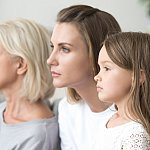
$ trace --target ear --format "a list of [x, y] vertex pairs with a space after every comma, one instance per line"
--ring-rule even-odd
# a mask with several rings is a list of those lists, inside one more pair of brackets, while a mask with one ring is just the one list
[[[145, 74], [144, 70], [140, 69], [140, 79], [139, 80], [141, 86], [144, 82], [145, 80]], [[132, 83], [134, 80], [134, 74], [132, 72]]]
[[22, 58], [19, 58], [18, 62], [17, 60], [17, 74], [22, 75], [20, 74], [24, 74], [27, 70], [27, 65], [26, 61]]
[[142, 85], [144, 83], [145, 79], [145, 74], [144, 70], [141, 69], [140, 72], [140, 85]]

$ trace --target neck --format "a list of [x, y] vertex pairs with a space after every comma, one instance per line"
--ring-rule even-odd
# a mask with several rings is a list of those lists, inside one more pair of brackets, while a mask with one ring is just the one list
[[7, 97], [6, 102], [6, 108], [4, 113], [4, 117], [7, 118], [9, 119], [7, 120], [16, 120], [18, 122], [24, 120], [24, 115], [23, 117], [24, 112], [30, 111], [30, 107], [32, 104], [27, 100], [23, 98], [9, 99]]
[[99, 100], [98, 95], [96, 88], [95, 82], [94, 81], [92, 85], [87, 85], [81, 88], [82, 87], [78, 88], [75, 89], [79, 95], [80, 95], [83, 100], [85, 100], [89, 107], [90, 107], [91, 111], [96, 112], [100, 112], [105, 110], [112, 104], [105, 103]]

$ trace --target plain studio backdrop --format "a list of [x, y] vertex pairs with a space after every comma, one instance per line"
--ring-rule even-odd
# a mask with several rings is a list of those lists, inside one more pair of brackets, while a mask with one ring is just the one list
[[[25, 18], [34, 20], [48, 28], [48, 29], [52, 31], [56, 18], [58, 11], [65, 7], [76, 4], [85, 4], [93, 6], [105, 11], [107, 11], [113, 15], [116, 18], [120, 25], [123, 31], [133, 31], [150, 32], [150, 15], [149, 17], [146, 3], [143, 3], [144, 0], [0, 0], [0, 21], [3, 21], [11, 19], [21, 18]], [[52, 99], [56, 99], [64, 96], [65, 94], [65, 89], [63, 88], [61, 89], [56, 89], [55, 95], [54, 95]]]

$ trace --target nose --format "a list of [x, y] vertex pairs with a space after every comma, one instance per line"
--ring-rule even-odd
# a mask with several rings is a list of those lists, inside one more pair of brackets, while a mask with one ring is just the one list
[[53, 50], [50, 54], [48, 59], [47, 60], [47, 64], [52, 66], [53, 65], [57, 65], [58, 64], [56, 52]]
[[95, 81], [97, 82], [102, 80], [102, 79], [99, 74], [101, 73], [99, 72], [94, 78]]

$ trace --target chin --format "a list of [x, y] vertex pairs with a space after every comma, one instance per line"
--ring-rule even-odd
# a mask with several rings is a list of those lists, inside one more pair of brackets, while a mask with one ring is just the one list
[[59, 82], [60, 83], [56, 82], [53, 82], [54, 87], [57, 88], [62, 88], [66, 87], [66, 85]]
[[105, 98], [101, 95], [98, 95], [98, 96], [100, 100], [100, 101], [105, 102], [109, 102], [107, 98]]

